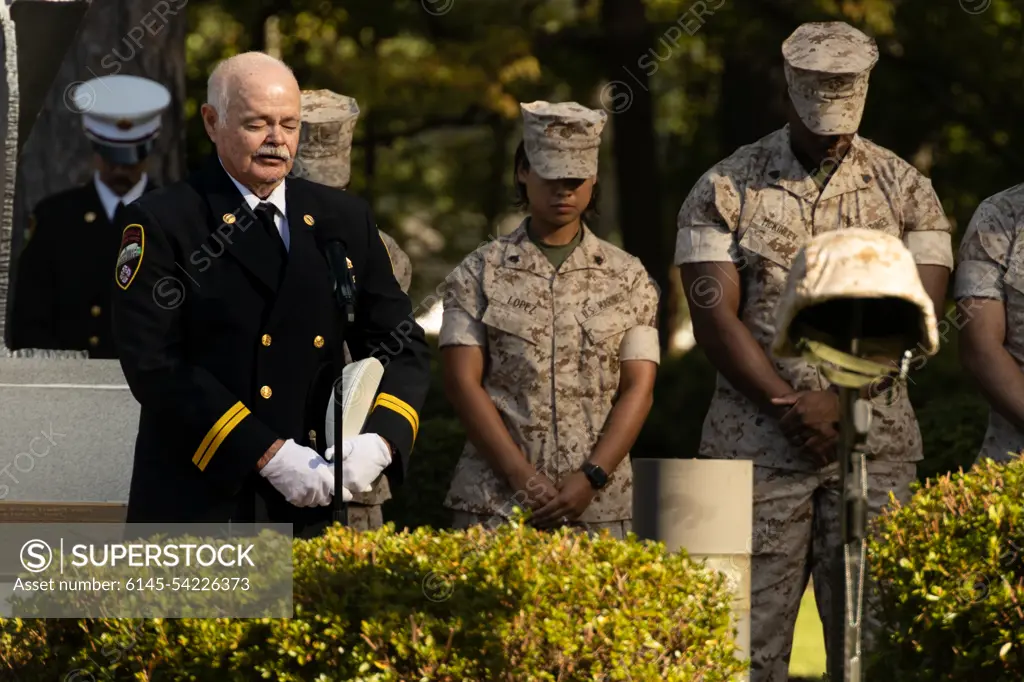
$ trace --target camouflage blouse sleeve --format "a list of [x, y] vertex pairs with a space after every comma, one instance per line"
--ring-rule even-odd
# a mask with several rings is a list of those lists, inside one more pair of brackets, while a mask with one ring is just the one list
[[486, 346], [486, 326], [480, 321], [487, 304], [481, 285], [483, 259], [477, 251], [465, 258], [461, 264], [452, 271], [445, 280], [442, 323], [439, 335], [439, 347], [458, 345]]
[[951, 235], [951, 226], [930, 180], [909, 164], [902, 184], [903, 242], [913, 255], [917, 265], [939, 265], [952, 269], [954, 264]]
[[660, 363], [660, 348], [657, 321], [658, 308], [660, 293], [656, 283], [643, 266], [637, 263], [637, 271], [630, 294], [630, 309], [636, 314], [636, 325], [626, 331], [620, 345], [619, 358], [620, 362], [635, 360], [648, 360], [656, 363]]
[[391, 236], [379, 230], [380, 237], [384, 244], [392, 265], [393, 272], [403, 292], [407, 293], [411, 284], [412, 272], [411, 262], [408, 256]]
[[735, 261], [738, 256], [734, 239], [740, 208], [740, 191], [731, 177], [716, 167], [709, 171], [697, 182], [685, 200], [677, 216], [677, 237], [674, 263], [678, 265], [689, 263]]
[[990, 197], [980, 204], [973, 216], [961, 241], [958, 256], [959, 261], [955, 277], [954, 295], [956, 299], [971, 297], [1004, 300], [1003, 279], [1009, 264], [1011, 248], [1015, 237], [1014, 219], [1007, 207], [1002, 207]]

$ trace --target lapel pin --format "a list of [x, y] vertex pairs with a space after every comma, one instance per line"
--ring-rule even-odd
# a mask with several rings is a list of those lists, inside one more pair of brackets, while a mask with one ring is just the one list
[[94, 222], [97, 216], [95, 212], [89, 211], [84, 214], [84, 219], [86, 223], [90, 223]]
[[303, 217], [303, 220], [307, 226], [313, 226], [315, 222], [313, 217], [309, 214], [305, 214]]
[[233, 224], [236, 220], [235, 214], [229, 213], [225, 213], [222, 217], [223, 222], [226, 224]]

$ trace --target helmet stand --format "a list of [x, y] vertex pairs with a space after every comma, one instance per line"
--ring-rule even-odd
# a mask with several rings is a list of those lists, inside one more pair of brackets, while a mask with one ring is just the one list
[[830, 682], [861, 682], [863, 675], [862, 641], [865, 579], [867, 563], [866, 547], [867, 499], [866, 441], [871, 425], [871, 402], [861, 397], [863, 390], [884, 380], [904, 381], [909, 367], [910, 351], [906, 351], [899, 366], [881, 364], [859, 357], [864, 315], [864, 300], [854, 299], [849, 323], [848, 350], [840, 351], [820, 342], [801, 338], [797, 345], [804, 358], [819, 368], [828, 380], [839, 388], [840, 416], [839, 465], [841, 545], [833, 559], [832, 608], [828, 647], [828, 673]]

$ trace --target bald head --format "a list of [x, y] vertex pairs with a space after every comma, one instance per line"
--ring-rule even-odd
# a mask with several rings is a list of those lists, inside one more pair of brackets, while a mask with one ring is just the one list
[[226, 59], [218, 63], [208, 79], [207, 101], [218, 113], [222, 118], [226, 117], [231, 103], [231, 94], [247, 87], [264, 82], [269, 78], [282, 87], [292, 86], [298, 92], [299, 87], [291, 69], [283, 62], [263, 52], [246, 52]]
[[220, 62], [209, 77], [207, 101], [202, 108], [204, 124], [225, 168], [231, 176], [263, 198], [281, 182], [291, 169], [298, 142], [301, 113], [301, 96], [298, 84], [290, 68], [280, 60], [260, 52], [247, 52]]

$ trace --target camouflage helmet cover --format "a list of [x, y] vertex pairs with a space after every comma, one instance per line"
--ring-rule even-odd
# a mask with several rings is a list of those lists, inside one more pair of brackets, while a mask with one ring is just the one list
[[927, 355], [934, 355], [938, 349], [938, 331], [932, 302], [922, 285], [913, 256], [900, 239], [876, 230], [849, 228], [824, 233], [815, 237], [800, 250], [795, 258], [785, 289], [776, 308], [776, 332], [771, 351], [778, 357], [796, 357], [802, 354], [798, 345], [805, 330], [797, 329], [794, 323], [801, 312], [819, 304], [840, 299], [896, 299], [908, 302], [917, 312], [917, 347]]

